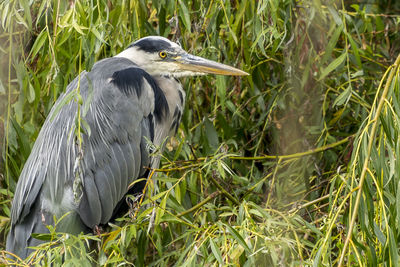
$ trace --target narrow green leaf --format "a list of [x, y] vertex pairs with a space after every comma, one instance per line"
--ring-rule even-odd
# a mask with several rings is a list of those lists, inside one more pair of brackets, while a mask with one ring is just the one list
[[388, 236], [389, 241], [389, 245], [388, 243], [389, 249], [389, 253], [391, 260], [391, 266], [399, 266], [399, 262], [398, 251], [397, 242], [392, 230], [391, 227], [388, 227], [389, 233], [389, 238]]
[[9, 1], [7, 4], [7, 2], [3, 2], [2, 5], [3, 11], [2, 9], [1, 20], [1, 24], [3, 29], [5, 29], [7, 27], [6, 22], [7, 18], [9, 19], [12, 14], [11, 14], [9, 9], [10, 5]]
[[333, 104], [333, 106], [340, 106], [347, 102], [349, 99], [351, 95], [352, 90], [351, 89], [350, 84], [335, 100]]
[[154, 177], [153, 175], [152, 179], [164, 182], [177, 182], [178, 178], [164, 177], [160, 177], [162, 176], [158, 177], [156, 176]]
[[52, 239], [52, 235], [50, 234], [46, 234], [32, 233], [31, 236], [36, 239], [44, 241], [50, 241]]
[[179, 13], [181, 18], [186, 29], [191, 33], [191, 24], [189, 11], [184, 1], [180, 0], [179, 1], [179, 6], [180, 4]]
[[225, 173], [224, 169], [221, 163], [221, 161], [218, 161], [217, 164], [218, 171], [222, 178], [225, 179], [226, 176]]
[[207, 118], [204, 119], [205, 132], [207, 136], [208, 144], [209, 144], [211, 148], [215, 149], [217, 148], [219, 143], [218, 136], [218, 135], [212, 122]]
[[338, 26], [332, 35], [328, 43], [324, 52], [324, 56], [322, 58], [320, 63], [321, 65], [325, 63], [328, 58], [330, 58], [333, 50], [336, 46], [338, 40], [343, 30], [343, 25], [339, 26], [339, 28]]
[[83, 110], [82, 115], [85, 117], [89, 109], [92, 102], [93, 97], [94, 93], [93, 87], [93, 83], [89, 78], [87, 74], [86, 76], [85, 76], [88, 82], [88, 94], [83, 104]]
[[24, 16], [26, 19], [28, 25], [27, 25], [29, 30], [33, 29], [32, 28], [32, 24], [31, 11], [29, 4], [29, 1], [27, 0], [19, 0], [19, 1], [23, 8], [24, 12], [23, 11]]
[[225, 224], [228, 230], [239, 244], [245, 249], [247, 253], [251, 253], [251, 251], [250, 249], [243, 238], [234, 228], [227, 224]]
[[374, 229], [373, 229], [376, 236], [379, 242], [384, 246], [386, 242], [386, 238], [385, 236], [379, 228], [379, 227], [374, 221], [373, 223]]
[[143, 205], [151, 203], [159, 199], [164, 196], [164, 195], [168, 193], [168, 191], [164, 191], [162, 192], [161, 192], [157, 194], [149, 199], [146, 199], [143, 203]]
[[361, 77], [364, 76], [364, 71], [362, 70], [358, 70], [360, 71], [357, 71], [351, 74], [351, 78]]
[[346, 53], [343, 53], [343, 54], [330, 63], [326, 68], [321, 71], [321, 74], [319, 80], [321, 80], [325, 78], [329, 73], [336, 69], [339, 65], [343, 63], [346, 58]]
[[80, 118], [81, 122], [82, 128], [86, 134], [90, 137], [91, 135], [91, 129], [88, 123], [82, 118]]
[[14, 14], [15, 17], [18, 23], [25, 26], [26, 29], [29, 29], [29, 27], [26, 22], [24, 18], [20, 15], [18, 11], [17, 10]]
[[75, 30], [82, 35], [84, 35], [86, 34], [82, 31], [87, 29], [89, 28], [79, 25], [78, 25], [76, 21], [73, 21], [72, 25]]
[[246, 0], [242, 1], [241, 0], [239, 8], [235, 16], [235, 22], [233, 26], [232, 25], [232, 30], [237, 34], [239, 34], [238, 30], [238, 26], [241, 25], [241, 22], [246, 10], [246, 8], [248, 1]]
[[32, 103], [35, 99], [35, 90], [31, 83], [28, 83], [28, 90], [27, 99], [29, 103]]
[[343, 24], [342, 20], [339, 15], [337, 11], [332, 5], [328, 5], [327, 7], [335, 22], [338, 26], [342, 26]]
[[31, 52], [31, 58], [33, 61], [39, 51], [42, 48], [46, 41], [48, 37], [47, 32], [47, 27], [45, 27], [37, 37], [32, 47]]
[[313, 267], [317, 267], [320, 266], [320, 260], [322, 252], [324, 248], [323, 246], [320, 246], [317, 252], [315, 258], [314, 256]]
[[67, 25], [70, 21], [70, 20], [72, 17], [73, 13], [73, 9], [70, 9], [65, 12], [65, 14], [61, 17], [60, 24], [62, 26], [69, 27], [69, 25]]
[[177, 186], [176, 185], [174, 189], [175, 195], [175, 197], [178, 203], [181, 204], [182, 196], [179, 184]]
[[366, 251], [367, 257], [367, 261], [369, 266], [378, 266], [377, 260], [376, 249], [376, 248], [373, 243], [370, 243], [368, 249]]
[[400, 180], [399, 180], [397, 185], [396, 200], [397, 205], [396, 206], [396, 221], [397, 225], [400, 225], [400, 204], [399, 206], [400, 200]]
[[91, 28], [92, 33], [95, 35], [98, 40], [99, 40], [103, 43], [107, 44], [107, 43], [103, 38], [102, 36], [96, 28]]
[[217, 260], [221, 267], [223, 265], [223, 261], [221, 253], [219, 249], [215, 244], [211, 238], [209, 240], [210, 242], [210, 246], [214, 256]]
[[0, 78], [0, 94], [5, 94], [5, 89], [3, 84]]
[[346, 36], [347, 36], [351, 46], [352, 50], [353, 50], [355, 59], [356, 59], [357, 65], [359, 68], [363, 68], [362, 67], [361, 59], [359, 53], [359, 49], [356, 43], [350, 34], [346, 32]]
[[37, 16], [35, 20], [36, 21], [35, 26], [38, 27], [38, 23], [39, 24], [41, 20], [40, 18], [47, 12], [44, 12], [45, 8], [47, 5], [47, 1], [41, 1], [41, 3], [37, 13]]
[[164, 215], [167, 201], [168, 197], [168, 194], [166, 194], [162, 200], [160, 204], [156, 209], [156, 217], [154, 223], [155, 225], [159, 225], [160, 222], [163, 215]]
[[19, 153], [23, 155], [27, 158], [29, 155], [31, 151], [31, 145], [29, 141], [30, 141], [26, 133], [16, 120], [12, 119], [11, 122], [14, 129], [18, 138], [17, 140], [18, 140]]
[[218, 104], [220, 104], [222, 108], [223, 111], [225, 111], [226, 93], [226, 83], [225, 76], [220, 75], [216, 77], [216, 84], [217, 94], [219, 98]]
[[229, 100], [227, 101], [226, 102], [227, 107], [232, 113], [236, 113], [236, 106]]

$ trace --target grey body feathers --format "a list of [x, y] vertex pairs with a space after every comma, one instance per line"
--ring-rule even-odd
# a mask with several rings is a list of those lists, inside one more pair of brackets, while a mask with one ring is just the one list
[[[113, 214], [115, 208], [127, 192], [129, 184], [145, 174], [145, 167], [154, 167], [160, 160], [150, 158], [147, 149], [146, 140], [150, 140], [156, 145], [160, 145], [169, 134], [176, 132], [182, 114], [184, 94], [180, 83], [173, 78], [163, 76], [153, 77], [126, 58], [113, 57], [99, 61], [90, 72], [83, 72], [69, 84], [65, 92], [55, 104], [43, 126], [20, 176], [12, 205], [11, 228], [7, 240], [7, 250], [24, 258], [32, 251], [26, 247], [36, 245], [41, 242], [31, 237], [31, 233], [47, 233], [46, 225], [53, 224], [53, 215], [57, 218], [69, 213], [57, 227], [57, 231], [71, 233], [89, 232], [94, 226], [107, 223]], [[75, 132], [78, 104], [73, 100], [68, 102], [54, 115], [57, 108], [66, 96], [78, 87], [84, 102], [91, 101], [87, 112], [83, 118], [90, 127], [90, 136], [86, 133], [82, 132], [82, 150]], [[80, 152], [82, 153], [79, 170], [73, 170]], [[77, 173], [82, 181], [74, 186], [74, 181]], [[90, 101], [91, 89], [94, 93]]]

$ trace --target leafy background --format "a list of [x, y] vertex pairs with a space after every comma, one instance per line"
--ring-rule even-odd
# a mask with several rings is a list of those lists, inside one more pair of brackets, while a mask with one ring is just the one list
[[[138, 266], [219, 266], [330, 266], [334, 265], [363, 266], [399, 266], [400, 228], [400, 154], [399, 140], [400, 124], [399, 80], [400, 24], [400, 2], [387, 0], [347, 1], [276, 0], [244, 1], [90, 0], [43, 0], [2, 0], [0, 4], [0, 135], [1, 144], [0, 187], [0, 249], [5, 247], [5, 240], [9, 227], [10, 204], [18, 177], [41, 127], [54, 102], [73, 78], [84, 69], [89, 70], [97, 60], [117, 54], [133, 41], [148, 35], [161, 35], [180, 42], [184, 49], [194, 54], [238, 67], [250, 73], [248, 77], [205, 76], [181, 79], [188, 95], [183, 121], [178, 133], [167, 145], [160, 168], [148, 183], [145, 198], [138, 200], [129, 214], [108, 227], [101, 236], [89, 235], [72, 236], [58, 233], [56, 228], [50, 228], [51, 235], [43, 237], [50, 242], [39, 248], [25, 263], [41, 264], [90, 265], [90, 261], [102, 265], [131, 264]], [[87, 253], [88, 239], [94, 240], [95, 252]], [[6, 253], [3, 249], [0, 263], [7, 264]]]

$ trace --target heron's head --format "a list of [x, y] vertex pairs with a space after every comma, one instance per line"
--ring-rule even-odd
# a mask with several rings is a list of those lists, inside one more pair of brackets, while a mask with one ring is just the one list
[[176, 77], [200, 75], [210, 74], [233, 75], [239, 76], [242, 75], [248, 75], [248, 73], [230, 66], [192, 55], [183, 50], [181, 46], [163, 37], [155, 36], [150, 36], [138, 40], [133, 43], [124, 51], [117, 55], [117, 57], [124, 57], [132, 61], [149, 73], [151, 75], [167, 75]]

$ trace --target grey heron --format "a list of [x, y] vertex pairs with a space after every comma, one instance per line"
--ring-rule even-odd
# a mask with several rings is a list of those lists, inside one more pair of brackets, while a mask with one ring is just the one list
[[[141, 192], [143, 184], [129, 189], [130, 184], [139, 178], [146, 177], [149, 168], [157, 167], [159, 160], [150, 156], [148, 141], [159, 147], [168, 136], [176, 133], [181, 119], [185, 98], [185, 93], [177, 77], [210, 74], [235, 75], [249, 75], [245, 72], [229, 66], [189, 54], [177, 44], [163, 37], [149, 36], [138, 40], [116, 56], [98, 61], [89, 72], [83, 71], [67, 86], [66, 91], [55, 103], [39, 134], [28, 159], [20, 175], [12, 204], [10, 229], [7, 239], [6, 249], [22, 258], [26, 258], [32, 250], [27, 247], [36, 246], [42, 242], [32, 237], [31, 233], [48, 233], [46, 226], [54, 224], [53, 217], [60, 218], [67, 214], [57, 226], [57, 231], [75, 234], [89, 232], [98, 225], [107, 224], [124, 201], [126, 193]], [[84, 104], [88, 103], [86, 113], [80, 113], [91, 131], [81, 132], [79, 141], [76, 132], [76, 122], [80, 105], [77, 101], [66, 101], [77, 88]]]

